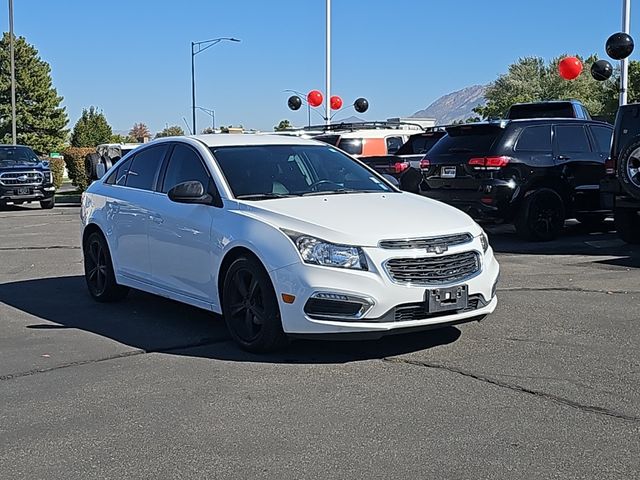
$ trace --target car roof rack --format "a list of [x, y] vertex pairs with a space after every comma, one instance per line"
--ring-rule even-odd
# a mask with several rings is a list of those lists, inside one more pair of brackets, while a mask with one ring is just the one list
[[412, 126], [419, 130], [423, 131], [426, 129], [417, 123], [407, 122], [368, 121], [364, 122], [346, 122], [334, 123], [327, 125], [314, 125], [303, 127], [303, 130], [308, 131], [321, 131], [326, 133], [334, 131], [349, 131], [369, 129], [387, 129], [410, 130], [402, 127], [405, 126]]

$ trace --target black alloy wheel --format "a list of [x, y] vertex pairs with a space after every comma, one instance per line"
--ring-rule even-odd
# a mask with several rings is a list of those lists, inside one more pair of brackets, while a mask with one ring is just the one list
[[231, 336], [244, 349], [254, 352], [263, 352], [275, 350], [286, 344], [286, 337], [282, 329], [278, 302], [270, 278], [262, 265], [255, 259], [248, 257], [240, 257], [232, 263], [226, 274], [223, 289], [223, 315]]
[[90, 234], [83, 247], [85, 278], [89, 292], [94, 299], [100, 302], [109, 302], [118, 300], [124, 298], [128, 292], [128, 288], [121, 286], [116, 283], [111, 258], [106, 240], [100, 233], [96, 232]]
[[565, 217], [565, 212], [564, 203], [560, 195], [554, 190], [547, 188], [542, 188], [531, 193], [527, 196], [515, 221], [515, 225], [518, 235], [527, 240], [534, 241], [549, 241], [558, 237], [564, 225]]

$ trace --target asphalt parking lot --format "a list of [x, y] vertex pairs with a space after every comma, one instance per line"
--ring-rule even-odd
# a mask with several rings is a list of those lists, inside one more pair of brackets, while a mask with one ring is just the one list
[[640, 249], [624, 245], [611, 233], [590, 234], [571, 224], [561, 239], [544, 245], [519, 242], [509, 227], [494, 228], [489, 233], [502, 268], [498, 311], [483, 322], [418, 334], [396, 336], [373, 342], [297, 342], [281, 353], [264, 356], [245, 354], [231, 342], [220, 319], [196, 309], [136, 291], [122, 304], [98, 305], [89, 298], [83, 282], [77, 207], [59, 207], [51, 211], [19, 206], [0, 213], [0, 479], [179, 478], [490, 478], [640, 478]]

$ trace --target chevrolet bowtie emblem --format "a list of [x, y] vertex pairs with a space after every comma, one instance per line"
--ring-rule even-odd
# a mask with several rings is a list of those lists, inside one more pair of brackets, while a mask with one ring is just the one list
[[449, 247], [445, 244], [437, 244], [435, 245], [431, 245], [427, 247], [427, 252], [430, 253], [441, 254], [447, 251]]

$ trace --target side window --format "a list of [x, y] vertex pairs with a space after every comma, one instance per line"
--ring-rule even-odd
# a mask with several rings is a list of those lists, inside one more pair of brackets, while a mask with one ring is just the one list
[[593, 124], [590, 128], [594, 138], [596, 142], [597, 151], [608, 156], [611, 148], [611, 142], [612, 138], [613, 130], [609, 128], [601, 126], [593, 126]]
[[131, 164], [132, 156], [119, 166], [115, 173], [115, 178], [114, 182], [116, 186], [117, 185], [124, 186], [126, 182], [127, 176], [128, 171]]
[[206, 190], [209, 183], [210, 177], [200, 157], [194, 150], [187, 146], [182, 144], [176, 144], [168, 164], [161, 192], [166, 193], [177, 184], [188, 181], [200, 181]]
[[126, 186], [146, 190], [153, 190], [156, 182], [158, 171], [168, 147], [164, 144], [148, 148], [140, 152], [134, 156], [126, 180]]
[[342, 150], [352, 155], [361, 155], [363, 150], [363, 140], [359, 138], [342, 138], [339, 142], [337, 146]]
[[555, 127], [557, 146], [560, 153], [565, 152], [590, 152], [591, 150], [584, 126], [580, 125], [559, 125]]
[[387, 150], [388, 154], [393, 154], [397, 152], [398, 150], [403, 144], [404, 143], [402, 137], [388, 137], [386, 138], [386, 142]]
[[552, 150], [551, 145], [551, 125], [540, 125], [538, 126], [531, 126], [523, 129], [518, 139], [515, 147], [515, 151], [532, 151], [549, 152]]

